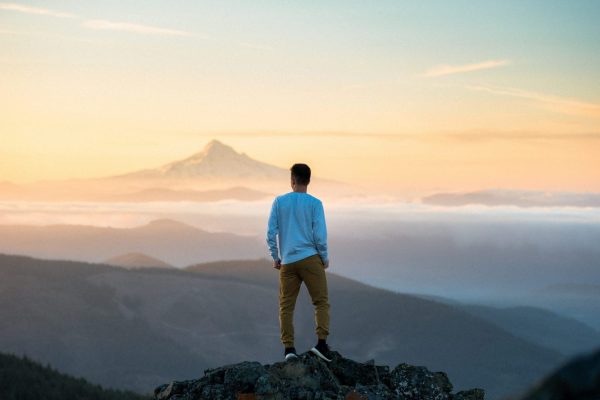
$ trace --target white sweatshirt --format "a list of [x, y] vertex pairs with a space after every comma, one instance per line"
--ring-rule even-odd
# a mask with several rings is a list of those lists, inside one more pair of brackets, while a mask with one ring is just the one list
[[[290, 192], [274, 198], [268, 223], [267, 240], [268, 247], [273, 260], [280, 259], [282, 264], [289, 264], [315, 254], [319, 254], [324, 262], [328, 261], [327, 241], [327, 232], [324, 211], [321, 200], [307, 193], [299, 192]], [[276, 235], [279, 237], [279, 248], [277, 241]]]

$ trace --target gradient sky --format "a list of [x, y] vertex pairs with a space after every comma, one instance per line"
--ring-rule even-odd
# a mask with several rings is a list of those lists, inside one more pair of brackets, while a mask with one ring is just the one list
[[110, 175], [163, 164], [198, 151], [214, 137], [258, 159], [284, 167], [299, 161], [308, 162], [318, 174], [337, 179], [410, 190], [464, 190], [489, 188], [600, 191], [600, 1], [330, 1], [248, 1], [244, 2], [120, 1], [54, 1], [0, 2], [0, 179], [15, 182]]

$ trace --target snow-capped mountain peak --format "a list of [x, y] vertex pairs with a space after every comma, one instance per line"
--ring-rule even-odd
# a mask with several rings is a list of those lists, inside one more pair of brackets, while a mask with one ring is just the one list
[[189, 157], [166, 164], [154, 169], [149, 169], [125, 175], [126, 177], [145, 178], [240, 178], [286, 179], [290, 173], [285, 169], [252, 159], [244, 153], [239, 153], [231, 147], [217, 140], [211, 140], [201, 151], [193, 154]]
[[248, 157], [243, 153], [237, 153], [232, 147], [225, 144], [215, 139], [206, 144], [202, 151], [194, 154], [188, 158], [182, 161], [197, 162], [201, 162], [206, 159], [216, 158], [229, 157], [233, 158], [242, 156]]

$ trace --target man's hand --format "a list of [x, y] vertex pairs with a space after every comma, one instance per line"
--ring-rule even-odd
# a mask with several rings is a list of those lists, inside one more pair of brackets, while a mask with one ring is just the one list
[[329, 266], [329, 260], [328, 260], [324, 262], [324, 269], [327, 269]]
[[277, 269], [278, 271], [281, 267], [281, 261], [279, 258], [278, 260], [274, 260], [273, 263], [273, 268]]

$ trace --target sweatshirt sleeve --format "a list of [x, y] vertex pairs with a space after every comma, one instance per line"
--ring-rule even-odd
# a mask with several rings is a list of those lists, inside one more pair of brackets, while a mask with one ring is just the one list
[[280, 260], [277, 241], [277, 237], [279, 229], [278, 223], [277, 212], [277, 198], [273, 202], [268, 222], [268, 226], [267, 237], [266, 239], [271, 257], [275, 260]]
[[313, 222], [312, 226], [315, 244], [318, 252], [324, 262], [328, 261], [327, 231], [325, 219], [324, 209], [321, 201], [318, 201], [315, 205], [314, 211]]

